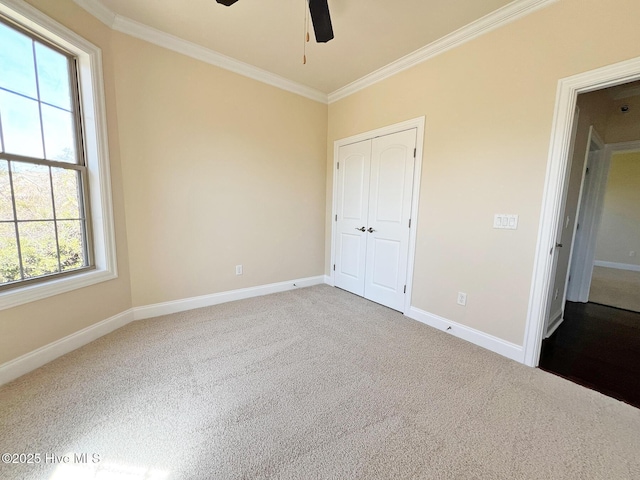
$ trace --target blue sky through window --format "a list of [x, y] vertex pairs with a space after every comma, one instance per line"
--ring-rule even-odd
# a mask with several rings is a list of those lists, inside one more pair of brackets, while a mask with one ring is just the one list
[[69, 59], [59, 52], [0, 22], [0, 122], [3, 140], [2, 151], [23, 156], [76, 163], [77, 157], [69, 71]]

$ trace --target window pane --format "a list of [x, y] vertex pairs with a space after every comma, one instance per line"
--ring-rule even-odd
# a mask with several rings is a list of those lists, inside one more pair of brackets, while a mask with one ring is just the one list
[[15, 281], [21, 280], [18, 252], [15, 231], [15, 225], [12, 223], [0, 223], [0, 284]]
[[58, 266], [58, 255], [56, 243], [54, 221], [48, 222], [33, 222], [19, 223], [18, 225], [21, 253], [25, 278], [31, 278], [59, 271]]
[[9, 174], [7, 161], [0, 160], [0, 221], [7, 220], [14, 220], [13, 212]]
[[85, 266], [84, 241], [82, 225], [83, 221], [57, 221], [58, 229], [58, 237], [60, 252], [60, 258], [61, 266], [63, 271], [79, 268]]
[[71, 113], [57, 108], [44, 105], [41, 105], [46, 155], [46, 159], [76, 163], [75, 144], [73, 118]]
[[52, 174], [54, 193], [54, 200], [57, 219], [77, 219], [81, 218], [80, 204], [79, 199], [79, 191], [80, 173], [74, 170], [70, 170], [59, 168], [51, 168]]
[[37, 93], [35, 75], [32, 40], [27, 36], [17, 31], [12, 28], [0, 23], [0, 73], [0, 87], [26, 95], [32, 98], [37, 98]]
[[35, 44], [39, 91], [41, 101], [63, 108], [67, 110], [71, 110], [71, 105], [70, 84], [67, 57], [56, 51], [42, 44], [36, 42]]
[[0, 117], [3, 130], [4, 148], [5, 152], [19, 155], [43, 158], [42, 142], [38, 104], [36, 100], [27, 99], [18, 95], [0, 90]]
[[20, 220], [38, 220], [53, 219], [53, 210], [50, 181], [49, 172], [49, 167], [40, 165], [26, 164], [13, 161], [11, 163], [17, 219]]

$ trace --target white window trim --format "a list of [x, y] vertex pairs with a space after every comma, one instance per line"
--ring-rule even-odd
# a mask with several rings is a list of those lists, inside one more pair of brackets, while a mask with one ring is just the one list
[[30, 285], [15, 288], [0, 292], [0, 310], [5, 309], [109, 280], [117, 278], [116, 247], [112, 203], [106, 113], [103, 79], [101, 49], [21, 0], [0, 0], [0, 13], [29, 29], [66, 49], [78, 58], [79, 87], [86, 160], [88, 176], [95, 269]]

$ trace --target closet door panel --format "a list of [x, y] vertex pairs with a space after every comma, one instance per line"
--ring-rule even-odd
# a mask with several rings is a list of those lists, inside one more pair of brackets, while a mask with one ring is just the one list
[[416, 129], [375, 138], [372, 143], [368, 220], [367, 224], [368, 246], [366, 254], [365, 297], [376, 302], [398, 310], [404, 310], [404, 289], [406, 282], [409, 240], [411, 207], [416, 140]]
[[335, 285], [356, 294], [364, 296], [365, 268], [367, 241], [367, 232], [363, 231], [368, 219], [370, 179], [371, 151], [371, 141], [369, 140], [341, 147], [339, 151], [339, 167], [337, 171], [338, 196], [337, 201], [335, 274]]

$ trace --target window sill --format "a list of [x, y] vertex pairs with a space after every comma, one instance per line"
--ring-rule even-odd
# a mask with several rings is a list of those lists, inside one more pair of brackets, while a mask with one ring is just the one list
[[43, 299], [52, 296], [68, 292], [113, 279], [117, 278], [117, 273], [109, 270], [94, 270], [83, 272], [76, 275], [52, 279], [48, 281], [21, 287], [17, 287], [0, 293], [0, 310], [11, 308], [27, 303]]

